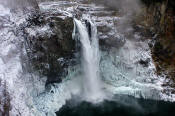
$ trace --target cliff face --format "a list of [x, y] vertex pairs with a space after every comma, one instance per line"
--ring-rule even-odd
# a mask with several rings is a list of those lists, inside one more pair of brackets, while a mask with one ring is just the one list
[[162, 73], [167, 75], [167, 77], [171, 77], [175, 82], [175, 1], [173, 0], [158, 0], [160, 1], [154, 0], [142, 0], [145, 5], [143, 8], [143, 15], [142, 13], [144, 19], [142, 21], [142, 26], [143, 24], [145, 28], [151, 32], [151, 41], [152, 39], [150, 46], [152, 50], [152, 56], [154, 60], [157, 69], [157, 73], [159, 74], [163, 74]]
[[70, 17], [68, 17], [63, 14], [59, 14], [57, 13], [53, 14], [49, 13], [51, 12], [45, 13], [46, 12], [38, 14], [33, 14], [32, 16], [28, 18], [28, 23], [23, 27], [27, 43], [27, 52], [30, 60], [34, 69], [38, 71], [41, 75], [47, 76], [47, 84], [56, 82], [60, 82], [62, 77], [63, 76], [67, 75], [67, 67], [74, 63], [74, 54], [76, 51], [76, 47], [75, 42], [72, 38], [73, 24], [73, 19]]

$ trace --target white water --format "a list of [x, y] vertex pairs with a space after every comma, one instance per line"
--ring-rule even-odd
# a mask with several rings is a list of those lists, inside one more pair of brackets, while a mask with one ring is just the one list
[[[1, 53], [0, 54], [0, 78], [2, 81], [7, 83], [7, 88], [11, 98], [12, 109], [10, 113], [11, 116], [15, 116], [20, 114], [23, 116], [56, 116], [55, 113], [57, 111], [66, 103], [66, 100], [71, 99], [72, 95], [79, 95], [80, 89], [82, 88], [81, 84], [82, 84], [80, 71], [81, 67], [75, 65], [74, 69], [70, 70], [67, 77], [62, 83], [58, 84], [51, 89], [55, 92], [41, 92], [44, 91], [45, 80], [42, 80], [34, 75], [29, 73], [25, 74], [23, 68], [23, 63], [21, 57], [26, 54], [25, 52], [25, 48], [21, 48], [22, 42], [17, 40], [23, 40], [23, 38], [15, 36], [10, 30], [15, 30], [15, 25], [17, 26], [23, 22], [25, 22], [25, 18], [23, 17], [20, 18], [11, 14], [9, 9], [7, 9], [0, 5], [0, 17], [2, 16], [3, 21], [2, 23], [6, 26], [1, 29], [0, 36], [1, 41], [0, 46]], [[153, 74], [154, 72], [154, 66], [151, 61], [149, 67], [143, 67], [140, 65], [137, 66], [137, 62], [142, 56], [147, 58], [148, 57], [151, 59], [150, 51], [140, 50], [138, 48], [143, 48], [143, 45], [139, 47], [132, 42], [128, 41], [127, 42], [124, 47], [118, 50], [111, 51], [113, 50], [107, 51], [110, 53], [102, 53], [102, 58], [100, 64], [100, 73], [103, 79], [103, 82], [107, 83], [104, 88], [114, 94], [120, 94], [129, 95], [140, 98], [164, 100], [171, 101], [175, 101], [175, 96], [168, 95], [162, 94], [161, 78], [157, 78], [157, 76]], [[92, 98], [98, 99], [103, 92], [99, 94], [95, 94], [96, 91], [101, 90], [101, 83], [99, 78], [99, 73], [96, 74], [98, 83], [99, 81], [98, 87], [94, 81], [91, 83], [86, 83], [86, 78], [83, 79], [84, 88], [90, 90], [92, 89], [92, 93], [87, 91], [86, 96], [92, 100]], [[88, 37], [88, 40], [92, 48], [93, 43], [96, 45], [94, 42], [90, 42]], [[11, 21], [7, 21], [5, 17], [9, 17]], [[95, 33], [93, 37], [96, 37], [96, 31], [91, 31]], [[92, 57], [90, 57], [92, 61], [96, 58]], [[86, 28], [84, 31], [88, 34]], [[154, 83], [150, 80], [156, 80]], [[14, 26], [11, 22], [15, 22]], [[97, 89], [94, 89], [94, 86], [97, 87]], [[99, 63], [98, 59], [97, 60], [97, 64]], [[34, 33], [31, 31], [32, 35]], [[147, 44], [143, 42], [144, 45]], [[99, 59], [99, 54], [97, 56]], [[85, 28], [83, 24], [83, 28]], [[143, 52], [143, 54], [139, 52]]]
[[84, 98], [88, 101], [94, 101], [92, 102], [103, 99], [104, 95], [101, 84], [102, 84], [99, 76], [99, 61], [100, 57], [99, 52], [99, 48], [97, 36], [97, 30], [94, 24], [89, 20], [89, 22], [91, 25], [91, 38], [89, 34], [88, 36], [88, 31], [85, 25], [82, 24], [80, 20], [74, 19], [74, 23], [77, 30], [74, 30], [75, 33], [77, 31], [79, 36], [78, 36], [80, 40], [81, 44], [82, 52], [82, 58], [83, 76], [83, 88]]

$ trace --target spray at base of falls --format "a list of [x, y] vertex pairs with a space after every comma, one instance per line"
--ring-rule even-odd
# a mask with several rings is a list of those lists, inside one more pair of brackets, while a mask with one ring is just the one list
[[[81, 63], [83, 68], [83, 95], [84, 93], [83, 99], [84, 99], [91, 102], [97, 102], [99, 99], [100, 101], [104, 99], [104, 93], [102, 90], [102, 84], [100, 79], [99, 70], [99, 59], [100, 61], [99, 49], [96, 26], [92, 23], [90, 19], [85, 20], [87, 21], [86, 26], [82, 24], [82, 22], [74, 18], [74, 31], [73, 35], [74, 39], [79, 39], [81, 43], [82, 55]], [[90, 29], [87, 28], [89, 27]]]

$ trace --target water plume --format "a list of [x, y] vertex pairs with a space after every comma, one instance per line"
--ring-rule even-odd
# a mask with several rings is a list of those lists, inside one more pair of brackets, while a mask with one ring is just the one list
[[[101, 83], [101, 82], [99, 74], [99, 60], [100, 56], [99, 53], [99, 49], [97, 35], [97, 30], [94, 24], [89, 20], [86, 21], [89, 23], [91, 29], [87, 30], [86, 26], [82, 24], [82, 22], [76, 19], [74, 19], [74, 23], [76, 28], [75, 28], [74, 32], [79, 32], [77, 33], [81, 43], [82, 51], [82, 58], [83, 76], [84, 76], [83, 81], [83, 89], [84, 97], [87, 101], [98, 102], [96, 101], [104, 98], [104, 95], [102, 90]], [[88, 34], [88, 31], [91, 31], [91, 35]]]

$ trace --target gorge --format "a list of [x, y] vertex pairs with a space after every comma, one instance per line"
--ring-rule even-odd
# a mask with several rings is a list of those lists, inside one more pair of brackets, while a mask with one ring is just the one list
[[0, 95], [0, 116], [65, 116], [114, 116], [119, 115], [130, 116], [173, 116], [175, 112], [173, 109], [175, 105], [175, 61], [175, 49], [174, 32], [175, 16], [174, 12], [175, 4], [172, 0], [82, 0], [8, 0], [6, 1], [0, 0]]

